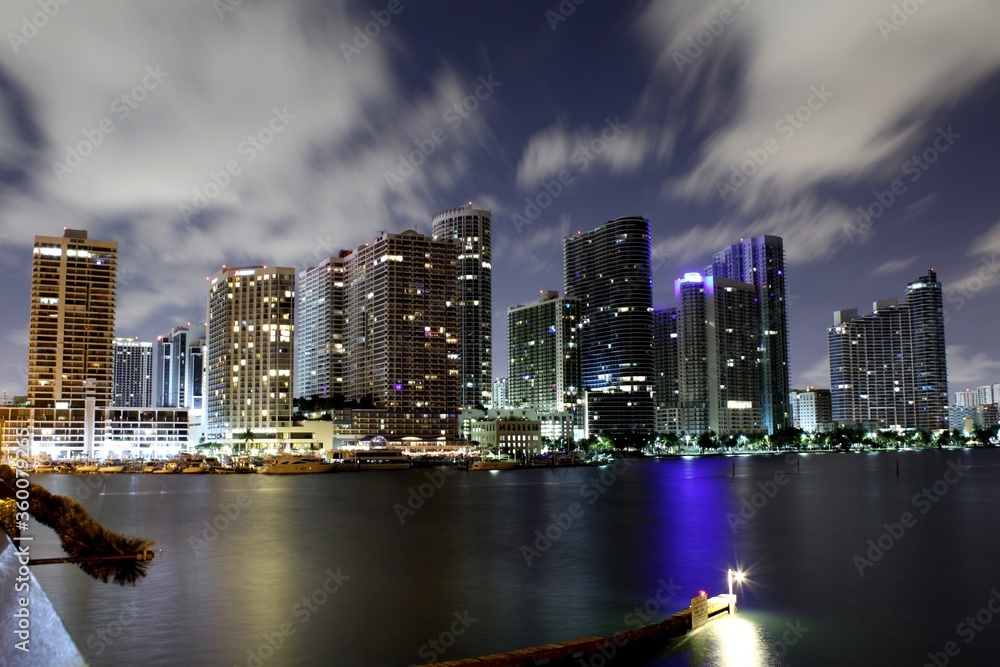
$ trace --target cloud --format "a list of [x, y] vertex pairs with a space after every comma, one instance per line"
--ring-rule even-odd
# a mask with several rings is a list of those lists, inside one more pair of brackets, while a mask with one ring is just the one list
[[886, 261], [877, 267], [872, 272], [872, 276], [889, 275], [899, 273], [913, 265], [920, 257], [916, 255], [905, 258], [899, 258]]
[[[992, 0], [958, 0], [954, 2], [920, 4], [917, 11], [892, 24], [893, 1], [854, 0], [832, 3], [815, 0], [783, 0], [766, 3], [726, 0], [709, 0], [698, 3], [649, 2], [636, 24], [657, 65], [646, 96], [669, 98], [669, 109], [691, 111], [677, 131], [701, 142], [693, 165], [666, 185], [669, 196], [692, 201], [722, 200], [725, 206], [742, 214], [757, 213], [820, 190], [830, 184], [851, 185], [865, 178], [884, 179], [895, 175], [910, 153], [933, 140], [940, 111], [971, 91], [1000, 68], [1000, 46], [993, 29], [1000, 17], [1000, 6]], [[928, 48], [928, 44], [948, 44], [947, 49]], [[814, 224], [804, 218], [803, 228]]]
[[824, 388], [829, 386], [830, 380], [830, 372], [829, 355], [825, 355], [808, 368], [798, 373], [798, 380], [803, 384], [798, 388], [803, 388], [811, 386]]
[[975, 352], [965, 345], [947, 345], [947, 354], [949, 384], [951, 391], [956, 391], [956, 388], [981, 386], [988, 384], [994, 384], [1000, 381], [1000, 359], [993, 358], [985, 352]]
[[[220, 19], [210, 3], [197, 0], [145, 3], [111, 0], [97, 4], [67, 5], [17, 51], [0, 48], [0, 165], [19, 164], [24, 170], [22, 185], [0, 202], [5, 249], [28, 259], [34, 233], [59, 234], [59, 226], [89, 229], [92, 237], [119, 240], [121, 283], [118, 326], [131, 335], [169, 313], [182, 322], [204, 317], [205, 277], [224, 263], [304, 267], [343, 248], [356, 247], [379, 229], [428, 228], [437, 192], [454, 186], [469, 168], [470, 154], [495, 143], [488, 120], [497, 107], [489, 98], [475, 111], [453, 119], [445, 114], [479, 85], [477, 77], [444, 64], [416, 85], [400, 79], [392, 60], [405, 49], [391, 25], [348, 63], [339, 46], [367, 16], [347, 2], [243, 3]], [[23, 17], [39, 10], [33, 1], [14, 1], [0, 7], [0, 25], [16, 31]]]
[[556, 177], [564, 170], [575, 176], [596, 167], [602, 167], [613, 175], [634, 173], [652, 154], [660, 156], [671, 154], [673, 147], [673, 136], [669, 133], [662, 133], [652, 127], [624, 121], [617, 117], [607, 118], [596, 128], [589, 125], [569, 128], [561, 122], [552, 125], [529, 137], [516, 170], [516, 183], [523, 191], [541, 188], [544, 180]]

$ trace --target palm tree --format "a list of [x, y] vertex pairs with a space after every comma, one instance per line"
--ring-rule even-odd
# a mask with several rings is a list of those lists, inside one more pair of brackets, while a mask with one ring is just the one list
[[251, 428], [248, 427], [240, 436], [244, 443], [244, 447], [245, 453], [249, 453], [250, 444], [254, 442], [255, 438]]

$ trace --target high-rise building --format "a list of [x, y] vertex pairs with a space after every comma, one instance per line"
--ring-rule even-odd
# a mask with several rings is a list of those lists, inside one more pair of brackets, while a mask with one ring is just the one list
[[762, 376], [757, 362], [759, 307], [756, 289], [748, 283], [716, 276], [703, 277], [696, 273], [690, 273], [675, 282], [675, 297], [677, 304], [678, 395], [680, 408], [680, 428], [689, 435], [696, 436], [708, 430], [721, 434], [751, 434], [763, 431], [760, 382]]
[[655, 395], [656, 405], [656, 432], [680, 432], [679, 372], [678, 325], [678, 311], [676, 307], [654, 312]]
[[994, 395], [994, 385], [985, 385], [977, 387], [976, 392], [976, 405], [984, 405], [998, 403]]
[[34, 241], [29, 332], [28, 380], [27, 393], [30, 404], [39, 407], [84, 407], [89, 396], [95, 407], [106, 407], [111, 405], [113, 388], [113, 346], [116, 310], [118, 242], [89, 240], [87, 231], [66, 229], [62, 237], [36, 236]]
[[832, 411], [831, 394], [829, 390], [810, 387], [805, 390], [793, 389], [790, 393], [790, 405], [792, 406], [794, 427], [813, 434], [832, 422]]
[[496, 378], [493, 383], [492, 394], [491, 398], [492, 402], [490, 407], [497, 409], [508, 408], [507, 397], [508, 378]]
[[715, 254], [712, 265], [706, 268], [706, 275], [728, 278], [753, 285], [760, 300], [758, 353], [761, 372], [761, 405], [764, 424], [769, 433], [790, 425], [792, 417], [789, 401], [787, 302], [783, 240], [776, 236], [762, 236], [742, 240]]
[[564, 242], [565, 296], [580, 301], [581, 369], [582, 383], [587, 395], [587, 415], [589, 434], [594, 435], [604, 432], [652, 432], [655, 426], [652, 294], [650, 222], [642, 217], [620, 217], [592, 230], [567, 237]]
[[[26, 440], [31, 454], [58, 458], [151, 457], [172, 456], [188, 443], [188, 412], [183, 410], [160, 410], [148, 408], [150, 359], [146, 349], [114, 344], [116, 310], [118, 243], [89, 239], [86, 231], [66, 229], [62, 237], [36, 236], [33, 250], [28, 369], [28, 407], [0, 407], [0, 435], [6, 440]], [[111, 406], [117, 393], [124, 407]]]
[[112, 406], [117, 407], [153, 407], [153, 346], [151, 342], [128, 338], [113, 338], [113, 387]]
[[294, 343], [295, 270], [291, 268], [254, 266], [245, 268], [224, 268], [212, 277], [208, 297], [208, 357], [206, 367], [206, 384], [207, 402], [205, 433], [211, 438], [232, 439], [247, 431], [264, 434], [274, 433], [277, 428], [290, 425], [292, 418]]
[[168, 334], [158, 337], [155, 355], [154, 372], [155, 400], [157, 407], [171, 407], [188, 408], [192, 415], [202, 415], [204, 410], [204, 365], [207, 343], [207, 330], [205, 324], [189, 324], [184, 326], [174, 327]]
[[400, 234], [382, 233], [373, 241], [360, 247], [347, 258], [347, 279], [344, 322], [344, 394], [347, 399], [368, 402], [375, 408], [456, 414], [460, 403], [459, 327], [456, 271], [460, 246], [456, 241], [430, 238], [411, 230]]
[[456, 269], [457, 287], [459, 354], [461, 390], [460, 403], [462, 408], [489, 405], [492, 386], [492, 276], [491, 253], [491, 211], [473, 208], [471, 203], [439, 213], [433, 218], [432, 234], [434, 238], [451, 240], [460, 243]]
[[296, 338], [295, 397], [300, 398], [343, 396], [344, 310], [345, 306], [347, 259], [351, 252], [343, 250], [338, 256], [325, 259], [315, 267], [311, 267], [299, 273], [296, 294]]
[[834, 326], [828, 329], [833, 417], [835, 421], [877, 424], [884, 427], [913, 428], [932, 430], [946, 428], [948, 423], [948, 399], [942, 290], [933, 269], [908, 285], [906, 302], [899, 304], [895, 298], [874, 302], [872, 313], [859, 317], [857, 309], [834, 312]]
[[539, 411], [556, 412], [569, 412], [579, 416], [577, 426], [582, 430], [582, 394], [580, 385], [579, 302], [576, 298], [559, 298], [557, 291], [545, 291], [537, 303], [529, 305], [518, 305], [508, 309], [508, 363], [509, 367], [507, 404], [515, 408], [531, 408]]
[[964, 391], [955, 392], [955, 406], [974, 406], [978, 404], [978, 391], [966, 390]]

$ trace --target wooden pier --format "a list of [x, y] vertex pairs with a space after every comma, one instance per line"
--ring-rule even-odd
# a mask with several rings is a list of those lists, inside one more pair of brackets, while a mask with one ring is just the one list
[[736, 610], [736, 596], [724, 594], [710, 598], [703, 594], [691, 599], [691, 606], [675, 613], [663, 621], [648, 624], [637, 629], [619, 632], [607, 637], [587, 637], [559, 643], [532, 647], [499, 654], [435, 663], [437, 667], [475, 666], [482, 667], [534, 667], [540, 665], [552, 666], [572, 663], [600, 653], [606, 656], [612, 651], [616, 653], [626, 648], [634, 648], [679, 637], [703, 625], [717, 616], [733, 614]]

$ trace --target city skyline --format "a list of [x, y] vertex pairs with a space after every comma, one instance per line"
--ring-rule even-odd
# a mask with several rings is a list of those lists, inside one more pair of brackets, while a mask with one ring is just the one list
[[[227, 266], [282, 265], [300, 270], [376, 236], [378, 231], [431, 233], [434, 213], [467, 203], [493, 213], [493, 376], [506, 367], [505, 309], [561, 285], [561, 239], [623, 215], [640, 215], [652, 221], [654, 308], [671, 306], [673, 280], [701, 268], [711, 253], [741, 237], [781, 235], [787, 255], [791, 387], [829, 384], [825, 332], [835, 311], [902, 294], [897, 285], [923, 267], [934, 267], [945, 287], [951, 388], [977, 387], [1000, 375], [990, 329], [1000, 298], [997, 156], [980, 148], [1000, 142], [992, 111], [999, 101], [1000, 50], [988, 29], [1000, 9], [987, 1], [923, 6], [902, 25], [892, 24], [892, 2], [841, 3], [818, 21], [807, 3], [726, 2], [630, 4], [624, 7], [587, 3], [563, 16], [557, 3], [508, 7], [404, 4], [385, 26], [371, 21], [386, 5], [321, 3], [260, 6], [244, 3], [220, 14], [209, 3], [178, 3], [146, 12], [123, 2], [62, 12], [30, 38], [11, 41], [0, 54], [5, 97], [0, 255], [5, 267], [0, 385], [11, 396], [25, 392], [31, 244], [35, 233], [56, 235], [62, 226], [120, 242], [117, 335], [152, 340], [182, 323], [202, 320], [204, 277]], [[14, 1], [0, 10], [0, 23], [17, 36], [36, 3]], [[471, 41], [440, 38], [490, 24]], [[108, 41], [110, 26], [121, 26], [133, 39]], [[107, 53], [100, 66], [69, 54]], [[952, 45], [946, 54], [925, 46], [942, 39]]]

